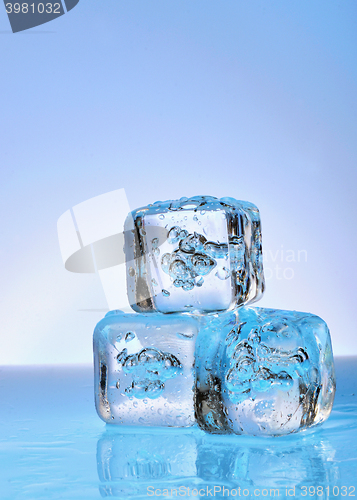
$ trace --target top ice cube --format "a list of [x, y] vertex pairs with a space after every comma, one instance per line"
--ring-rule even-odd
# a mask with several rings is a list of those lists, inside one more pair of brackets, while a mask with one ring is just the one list
[[219, 199], [209, 196], [198, 196], [174, 201], [157, 202], [133, 211], [128, 215], [125, 225], [125, 250], [127, 265], [128, 298], [132, 308], [138, 312], [158, 311], [164, 313], [193, 311], [203, 313], [232, 309], [238, 305], [259, 300], [264, 290], [264, 281], [262, 259], [260, 215], [258, 209], [251, 203], [230, 198]]

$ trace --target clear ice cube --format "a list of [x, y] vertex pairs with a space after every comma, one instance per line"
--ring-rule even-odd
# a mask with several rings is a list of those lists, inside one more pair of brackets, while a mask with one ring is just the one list
[[230, 433], [256, 435], [279, 435], [288, 434], [321, 423], [328, 418], [332, 408], [335, 391], [334, 365], [329, 330], [321, 318], [307, 313], [248, 307], [240, 307], [234, 311], [202, 317], [203, 325], [198, 336], [196, 350], [196, 413], [199, 424], [204, 430], [216, 433]]
[[155, 311], [166, 313], [192, 311], [207, 312], [231, 309], [238, 305], [258, 300], [264, 291], [264, 281], [262, 261], [260, 216], [258, 210], [253, 204], [231, 198], [219, 199], [207, 196], [198, 196], [189, 199], [185, 198], [175, 201], [157, 202], [129, 213], [125, 226], [125, 250], [127, 265], [127, 280], [129, 301], [136, 312]]
[[198, 321], [186, 314], [174, 314], [167, 316], [159, 314], [146, 314], [124, 313], [120, 311], [111, 311], [96, 326], [93, 337], [95, 384], [95, 401], [98, 414], [106, 423], [133, 425], [185, 427], [194, 424], [194, 359], [195, 341], [198, 331]]

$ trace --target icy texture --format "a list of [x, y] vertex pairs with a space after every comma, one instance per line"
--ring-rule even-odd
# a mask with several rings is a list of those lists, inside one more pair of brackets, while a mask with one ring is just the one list
[[331, 411], [335, 392], [335, 380], [333, 359], [329, 331], [326, 325], [319, 317], [306, 313], [247, 307], [241, 307], [234, 311], [202, 317], [203, 326], [197, 340], [196, 354], [197, 374], [196, 397], [196, 409], [198, 422], [203, 429], [213, 432], [258, 435], [275, 435], [288, 434], [320, 423], [327, 419]]
[[228, 198], [219, 199], [207, 196], [199, 196], [191, 198], [182, 198], [177, 201], [158, 202], [134, 211], [127, 218], [125, 229], [125, 248], [127, 267], [128, 294], [130, 303], [135, 311], [181, 312], [190, 311], [207, 312], [231, 309], [240, 304], [251, 302], [260, 298], [264, 289], [264, 282], [262, 262], [260, 218], [258, 209], [250, 203]]
[[158, 314], [126, 314], [120, 311], [111, 311], [97, 325], [94, 334], [94, 358], [96, 407], [99, 415], [105, 422], [132, 425], [153, 425], [183, 427], [192, 425], [194, 421], [193, 387], [194, 383], [194, 352], [198, 326], [196, 319], [184, 314], [165, 316]]

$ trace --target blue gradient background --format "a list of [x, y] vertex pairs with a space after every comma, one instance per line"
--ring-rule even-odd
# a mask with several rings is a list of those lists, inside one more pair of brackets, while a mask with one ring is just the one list
[[[0, 50], [1, 280], [0, 302], [1, 334], [0, 364], [85, 363], [92, 361], [91, 332], [107, 306], [98, 276], [69, 274], [63, 267], [55, 227], [58, 217], [73, 205], [114, 189], [125, 188], [131, 208], [155, 201], [202, 194], [233, 197], [254, 202], [261, 211], [266, 268], [293, 268], [293, 279], [284, 279], [270, 271], [266, 293], [258, 306], [307, 311], [323, 317], [330, 327], [335, 355], [357, 354], [356, 324], [354, 319], [356, 272], [356, 189], [357, 3], [351, 0], [270, 1], [154, 0], [82, 0], [73, 11], [50, 23], [24, 33], [12, 34], [4, 8], [0, 9]], [[286, 262], [285, 251], [306, 251], [307, 261]]]

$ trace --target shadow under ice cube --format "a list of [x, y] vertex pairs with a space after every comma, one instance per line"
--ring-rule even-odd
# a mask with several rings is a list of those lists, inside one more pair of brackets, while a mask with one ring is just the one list
[[132, 425], [184, 427], [194, 424], [194, 359], [195, 341], [198, 330], [198, 321], [186, 314], [165, 316], [158, 314], [126, 314], [120, 311], [111, 311], [97, 325], [94, 334], [95, 400], [98, 414], [105, 422]]
[[211, 432], [259, 435], [277, 435], [288, 434], [324, 422], [331, 412], [335, 391], [335, 380], [333, 358], [329, 331], [325, 323], [319, 317], [306, 313], [247, 307], [242, 307], [232, 312], [206, 316], [202, 319], [204, 326], [201, 330], [197, 342], [196, 352], [197, 380], [196, 391], [197, 419], [202, 428]]
[[264, 282], [262, 260], [260, 217], [258, 209], [250, 203], [229, 198], [219, 199], [207, 196], [198, 196], [189, 199], [185, 198], [175, 201], [157, 202], [129, 213], [125, 226], [125, 249], [127, 265], [128, 300], [135, 311], [181, 312], [190, 311], [206, 312], [231, 309], [237, 305], [251, 302], [260, 298], [264, 290]]

